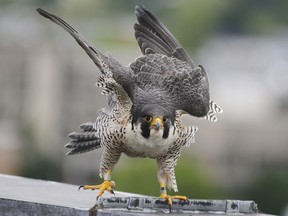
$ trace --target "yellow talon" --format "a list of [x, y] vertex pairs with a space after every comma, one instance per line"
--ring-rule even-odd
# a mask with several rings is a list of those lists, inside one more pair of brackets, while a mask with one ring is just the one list
[[171, 212], [172, 200], [175, 199], [179, 199], [185, 201], [186, 201], [189, 199], [185, 196], [176, 195], [172, 196], [165, 194], [167, 193], [162, 193], [161, 195], [160, 193], [160, 198], [166, 199], [169, 209], [170, 213]]
[[107, 191], [112, 194], [114, 194], [113, 188], [114, 190], [115, 186], [115, 182], [113, 181], [105, 180], [102, 184], [98, 185], [83, 185], [79, 187], [79, 189], [83, 188], [85, 190], [98, 190], [99, 188], [99, 192], [97, 196], [97, 200], [100, 196], [102, 196], [105, 191]]

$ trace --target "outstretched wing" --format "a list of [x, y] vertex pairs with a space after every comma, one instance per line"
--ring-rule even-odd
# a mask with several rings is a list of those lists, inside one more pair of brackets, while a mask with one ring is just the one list
[[169, 31], [153, 14], [141, 5], [135, 7], [135, 13], [139, 24], [136, 23], [134, 26], [135, 32], [135, 36], [138, 43], [143, 54], [155, 54], [157, 53], [166, 55], [170, 57], [174, 57], [186, 62], [193, 68], [197, 67], [196, 66], [190, 57], [173, 35]]
[[209, 107], [209, 84], [206, 72], [202, 66], [196, 66], [190, 57], [176, 39], [162, 23], [149, 11], [142, 6], [136, 6], [135, 11], [138, 22], [134, 26], [136, 39], [139, 45], [141, 50], [144, 55], [155, 54], [149, 56], [149, 60], [145, 59], [145, 57], [140, 57], [135, 63], [131, 64], [131, 69], [139, 73], [138, 78], [142, 83], [149, 82], [148, 78], [151, 78], [150, 83], [153, 83], [158, 89], [161, 85], [166, 90], [174, 105], [176, 110], [180, 109], [194, 116], [201, 117], [207, 114]]
[[[76, 30], [70, 25], [62, 19], [39, 8], [36, 10], [43, 16], [49, 19], [53, 22], [60, 26], [70, 34], [78, 43], [85, 51], [97, 66], [101, 70], [102, 74], [99, 79], [98, 85], [104, 88], [102, 92], [103, 94], [108, 96], [110, 103], [114, 109], [120, 110], [124, 107], [127, 111], [131, 106], [131, 99], [130, 101], [131, 88], [132, 86], [130, 85], [131, 77], [133, 72], [128, 68], [123, 66], [117, 61], [110, 56], [106, 56], [100, 52], [87, 40]], [[114, 105], [111, 104], [114, 103]]]
[[38, 8], [37, 11], [40, 14], [46, 18], [50, 19], [53, 22], [60, 26], [68, 32], [78, 43], [85, 51], [97, 66], [101, 71], [103, 73], [107, 72], [103, 69], [105, 69], [103, 66], [104, 59], [106, 59], [106, 56], [97, 51], [97, 49], [87, 40], [76, 30], [70, 25], [66, 22], [60, 18], [54, 15], [49, 13], [42, 9]]

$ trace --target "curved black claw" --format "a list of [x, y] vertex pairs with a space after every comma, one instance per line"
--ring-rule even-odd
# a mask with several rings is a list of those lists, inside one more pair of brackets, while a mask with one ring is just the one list
[[82, 185], [78, 187], [78, 191], [85, 186], [83, 185]]
[[187, 198], [184, 202], [187, 204], [190, 204], [190, 200], [188, 199]]
[[109, 192], [115, 196], [115, 194], [113, 190], [109, 190], [111, 191]]

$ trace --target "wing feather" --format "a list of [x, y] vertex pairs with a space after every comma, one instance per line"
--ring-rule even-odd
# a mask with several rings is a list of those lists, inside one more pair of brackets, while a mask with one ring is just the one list
[[[197, 67], [190, 57], [177, 40], [170, 32], [151, 12], [147, 10], [144, 6], [140, 5], [135, 7], [135, 13], [139, 24], [134, 24], [135, 36], [143, 54], [151, 54], [151, 49], [153, 54], [154, 53], [164, 54], [170, 57], [174, 57], [186, 62], [193, 68]], [[142, 38], [138, 40], [139, 36]], [[142, 45], [145, 43], [145, 46]], [[149, 53], [147, 52], [149, 49]]]
[[154, 88], [153, 93], [160, 92], [167, 101], [167, 106], [175, 106], [170, 109], [182, 110], [194, 116], [201, 117], [205, 116], [209, 109], [209, 87], [208, 78], [206, 72], [202, 66], [196, 66], [190, 57], [181, 45], [165, 26], [149, 11], [141, 5], [135, 7], [135, 11], [138, 22], [134, 25], [135, 35], [136, 39], [141, 50], [144, 55], [149, 56], [148, 58], [142, 57], [138, 58], [135, 63], [131, 64], [131, 68], [137, 76], [137, 84], [148, 91]]
[[104, 87], [102, 93], [108, 96], [111, 106], [116, 107], [111, 100], [111, 95], [116, 95], [116, 102], [124, 104], [130, 104], [131, 88], [134, 87], [130, 85], [131, 81], [132, 71], [128, 68], [123, 66], [117, 61], [108, 55], [107, 56], [98, 51], [91, 43], [87, 40], [76, 30], [70, 25], [58, 16], [49, 13], [42, 9], [38, 8], [37, 10], [39, 14], [50, 20], [60, 26], [70, 34], [78, 43], [85, 51], [101, 71], [103, 74], [99, 79], [99, 86]]
[[101, 71], [103, 73], [105, 73], [105, 71], [102, 64], [103, 64], [103, 58], [107, 58], [102, 54], [86, 39], [76, 30], [70, 25], [58, 16], [51, 14], [44, 10], [40, 8], [38, 8], [37, 11], [39, 14], [48, 19], [49, 19], [56, 24], [60, 26], [70, 34], [85, 51]]

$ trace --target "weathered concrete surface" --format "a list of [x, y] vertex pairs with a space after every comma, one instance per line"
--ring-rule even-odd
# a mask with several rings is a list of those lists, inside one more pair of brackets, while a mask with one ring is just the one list
[[[0, 174], [0, 215], [66, 215], [89, 215], [89, 210], [95, 205], [97, 193], [94, 191], [88, 191], [78, 190], [78, 186], [49, 181], [38, 180], [20, 177], [5, 175]], [[124, 197], [127, 196], [138, 196], [135, 194], [131, 194], [115, 191], [116, 196]], [[114, 196], [108, 193], [105, 193], [105, 197]]]
[[[172, 214], [178, 215], [181, 213], [185, 215], [198, 214], [204, 215], [209, 214], [225, 215], [236, 214], [245, 214], [250, 215], [259, 213], [255, 202], [251, 201], [229, 200], [189, 200], [189, 202], [174, 200], [172, 206]], [[111, 197], [109, 198], [104, 198], [98, 202], [99, 203], [93, 207], [100, 212], [101, 206], [105, 206], [105, 210], [109, 209], [109, 212], [114, 212], [111, 210], [115, 209], [120, 216], [121, 209], [127, 211], [128, 210], [141, 213], [149, 213], [147, 212], [158, 214], [165, 213], [169, 213], [168, 207], [166, 201], [162, 199], [151, 197]]]
[[[107, 193], [96, 202], [96, 197], [97, 193], [93, 191], [78, 191], [78, 186], [55, 182], [31, 179], [20, 177], [4, 175], [0, 175], [0, 216], [16, 215], [20, 216], [25, 215], [56, 215], [85, 216], [98, 215], [105, 216], [112, 215], [116, 216], [131, 215], [161, 215], [169, 212], [168, 207], [165, 201], [158, 198], [140, 196], [142, 195], [132, 194], [115, 191], [115, 196]], [[263, 215], [258, 213], [257, 205], [252, 201], [226, 200], [190, 200], [189, 202], [177, 201], [173, 201], [172, 212], [170, 215], [203, 215], [236, 215], [240, 214], [251, 215]]]

